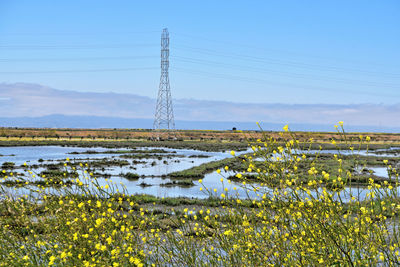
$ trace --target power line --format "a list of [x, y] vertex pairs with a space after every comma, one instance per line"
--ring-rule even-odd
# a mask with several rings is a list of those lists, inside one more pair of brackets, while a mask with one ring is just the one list
[[[156, 69], [156, 67], [130, 67], [128, 68], [115, 68], [93, 69], [83, 69], [77, 70], [73, 69], [65, 70], [51, 70], [18, 71], [12, 71], [0, 72], [0, 74], [41, 74], [64, 73], [74, 73], [97, 72], [114, 72], [140, 70], [147, 70]], [[290, 77], [305, 78], [309, 78], [323, 80], [331, 80], [344, 83], [351, 84], [364, 84], [364, 86], [382, 86], [394, 88], [399, 88], [400, 86], [396, 85], [382, 83], [358, 81], [354, 80], [340, 79], [336, 79], [328, 77], [322, 77], [312, 76], [308, 77], [300, 74], [297, 74], [272, 70], [268, 70], [253, 68], [250, 67], [246, 70], [251, 70], [252, 72], [256, 72], [266, 74], [271, 72], [276, 73]], [[266, 81], [262, 79], [231, 75], [207, 72], [201, 72], [203, 71], [181, 68], [174, 68], [180, 71], [184, 70], [193, 73], [206, 73], [213, 77], [231, 79], [244, 81], [251, 82], [266, 82], [270, 83], [270, 81]], [[178, 57], [177, 61], [189, 62], [194, 63], [204, 64], [211, 63], [217, 63], [199, 60], [198, 62], [191, 60], [183, 60]], [[225, 64], [221, 63], [223, 65], [232, 66], [236, 66], [238, 65]]]
[[400, 97], [400, 95], [395, 95], [382, 93], [381, 91], [376, 93], [350, 89], [342, 89], [322, 87], [310, 86], [306, 85], [302, 86], [301, 85], [288, 83], [276, 82], [269, 80], [254, 78], [250, 78], [241, 76], [221, 74], [217, 73], [202, 71], [174, 67], [173, 70], [178, 72], [191, 74], [221, 79], [231, 80], [242, 81], [261, 84], [266, 85], [274, 85], [300, 89], [307, 90], [319, 91], [323, 91], [349, 93], [363, 95], [377, 96], [394, 97]]
[[[224, 53], [216, 50], [177, 45], [179, 46], [173, 46], [181, 50], [187, 50], [202, 54], [211, 55], [225, 58], [236, 59], [248, 62], [253, 62], [271, 65], [279, 65], [305, 69], [310, 69], [325, 70], [339, 72], [358, 72], [370, 75], [384, 75], [393, 76], [393, 78], [399, 78], [399, 74], [374, 72], [356, 69], [352, 69], [290, 61], [232, 53]], [[337, 78], [326, 76], [321, 76], [270, 69], [259, 68], [251, 66], [232, 64], [189, 57], [173, 56], [177, 61], [196, 64], [227, 67], [230, 68], [234, 67], [242, 70], [256, 72], [265, 74], [273, 73], [289, 77], [308, 79], [315, 79], [327, 81], [327, 80], [349, 84], [353, 83], [366, 86], [377, 86], [384, 87], [399, 88], [399, 85], [370, 81], [364, 81], [349, 79]], [[136, 46], [153, 46], [153, 44], [92, 44], [90, 45], [10, 45], [0, 45], [0, 48], [19, 49], [82, 49], [105, 48], [138, 47]], [[90, 57], [68, 58], [42, 58], [20, 59], [12, 59], [8, 58], [0, 59], [0, 62], [25, 62], [48, 61], [52, 62], [59, 61], [77, 61], [124, 60], [152, 58], [156, 56], [111, 56], [109, 57]], [[132, 68], [110, 68], [98, 69], [70, 70], [12, 71], [0, 72], [0, 74], [14, 74], [65, 73], [100, 72], [110, 72], [140, 70], [155, 69], [153, 68], [140, 68], [134, 67]], [[255, 81], [268, 82], [261, 79], [228, 75], [228, 79], [239, 79], [243, 81], [253, 82]], [[208, 73], [208, 75], [214, 75], [214, 77], [227, 77], [227, 75], [215, 73]], [[185, 69], [188, 71], [199, 73], [199, 71]]]
[[0, 45], [0, 49], [17, 50], [38, 50], [59, 49], [100, 49], [119, 48], [140, 47], [158, 46], [159, 45], [153, 43], [150, 43], [146, 44], [99, 44], [77, 45]]
[[60, 73], [77, 73], [98, 72], [116, 72], [125, 71], [144, 70], [148, 70], [159, 69], [156, 67], [142, 67], [140, 68], [119, 68], [99, 69], [94, 69], [74, 70], [64, 70], [44, 71], [18, 71], [0, 72], [0, 74], [49, 74], [55, 73], [53, 74]]
[[154, 58], [158, 58], [158, 56], [113, 56], [111, 57], [87, 57], [65, 58], [35, 58], [23, 59], [19, 58], [15, 59], [16, 58], [0, 58], [0, 62], [48, 62], [69, 61], [90, 61], [111, 60], [122, 60], [141, 59]]
[[[178, 37], [181, 36], [185, 38], [194, 39], [197, 43], [199, 39], [200, 39], [204, 40], [208, 42], [220, 44], [225, 45], [240, 47], [255, 49], [263, 51], [266, 51], [274, 53], [282, 53], [286, 55], [291, 54], [303, 57], [308, 57], [308, 58], [312, 57], [320, 59], [330, 60], [334, 59], [333, 60], [337, 61], [337, 58], [322, 56], [300, 54], [297, 52], [286, 50], [278, 49], [274, 49], [246, 44], [239, 44], [234, 42], [230, 42], [218, 40], [216, 39], [212, 39], [208, 37], [194, 35], [183, 33], [178, 33], [175, 33]], [[376, 66], [378, 65], [382, 66], [382, 64], [381, 64], [374, 62], [356, 61], [352, 60], [350, 61], [348, 60], [344, 60], [347, 62], [354, 64], [354, 63], [359, 64], [370, 64]]]
[[298, 78], [320, 80], [325, 81], [329, 80], [331, 81], [352, 84], [361, 84], [367, 86], [381, 86], [395, 88], [400, 88], [400, 85], [377, 82], [366, 81], [338, 78], [334, 78], [326, 76], [320, 76], [305, 74], [295, 73], [282, 71], [278, 71], [273, 69], [256, 68], [252, 66], [244, 66], [240, 65], [230, 64], [219, 62], [186, 57], [174, 56], [175, 60], [177, 61], [196, 64], [216, 66], [230, 67], [237, 68], [241, 70], [255, 72], [263, 74], [267, 74], [274, 73], [283, 76]]
[[[260, 51], [268, 51], [274, 53], [279, 53], [290, 54], [299, 56], [304, 57], [312, 57], [320, 59], [337, 60], [337, 58], [327, 57], [328, 56], [309, 55], [301, 54], [297, 52], [288, 50], [276, 49], [267, 48], [263, 46], [252, 45], [248, 44], [242, 44], [234, 42], [225, 41], [203, 36], [195, 35], [179, 32], [174, 31], [175, 38], [180, 37], [186, 38], [198, 41], [199, 39], [208, 42], [218, 44], [234, 46], [247, 48], [256, 49]], [[48, 33], [39, 32], [31, 33], [33, 32], [19, 33], [3, 33], [2, 36], [54, 36], [97, 36], [120, 35], [126, 36], [129, 35], [138, 35], [158, 33], [158, 30], [150, 30], [148, 31], [129, 31], [109, 32], [105, 31], [99, 32], [90, 31], [90, 32], [59, 32]], [[347, 62], [359, 64], [373, 64], [375, 67], [377, 64], [376, 62], [354, 61], [345, 60]]]
[[[399, 74], [371, 71], [359, 69], [330, 66], [292, 61], [262, 57], [258, 57], [235, 53], [226, 53], [215, 50], [194, 47], [182, 45], [178, 45], [173, 47], [188, 51], [227, 58], [254, 62], [266, 64], [271, 64], [304, 69], [313, 69], [326, 71], [343, 72], [356, 72], [371, 75], [381, 75], [395, 77], [399, 77]], [[141, 47], [159, 46], [156, 44], [148, 43], [146, 44], [92, 44], [70, 45], [0, 45], [0, 49], [21, 50], [43, 50], [54, 49], [58, 50], [69, 49], [107, 49], [118, 48]], [[27, 59], [26, 62], [31, 61], [69, 61], [68, 59], [52, 60], [54, 59], [49, 60], [31, 59]], [[23, 62], [24, 60], [0, 59], [0, 61], [6, 62], [15, 61], [19, 61]], [[97, 60], [93, 59], [83, 58], [82, 60]], [[108, 59], [112, 59], [112, 57], [108, 57]], [[104, 56], [103, 59], [107, 59]], [[121, 57], [117, 59], [123, 59]]]
[[38, 32], [32, 33], [33, 32], [19, 33], [2, 33], [2, 36], [95, 36], [102, 35], [100, 36], [113, 35], [122, 35], [127, 36], [125, 35], [142, 34], [152, 34], [160, 31], [158, 30], [151, 30], [149, 31], [137, 31], [115, 32], [96, 32], [92, 31], [88, 32], [54, 32], [52, 33], [48, 32], [46, 33], [42, 32]]
[[258, 57], [240, 54], [234, 53], [226, 53], [215, 50], [200, 48], [192, 47], [183, 45], [173, 46], [178, 49], [200, 53], [208, 55], [216, 56], [233, 59], [237, 59], [245, 61], [249, 61], [261, 63], [272, 63], [276, 65], [280, 65], [285, 66], [301, 68], [311, 68], [319, 70], [325, 70], [339, 72], [357, 72], [366, 74], [370, 75], [372, 74], [379, 75], [398, 76], [398, 74], [377, 72], [357, 69], [347, 68], [338, 67], [314, 64], [305, 63], [293, 61], [286, 61], [277, 59], [262, 57]]
[[[360, 84], [368, 86], [381, 86], [397, 88], [400, 86], [386, 83], [366, 81], [338, 78], [297, 73], [283, 71], [279, 71], [272, 69], [257, 68], [253, 66], [230, 64], [216, 61], [212, 61], [201, 59], [188, 57], [176, 56], [172, 56], [176, 61], [181, 62], [205, 65], [218, 66], [233, 68], [235, 68], [246, 71], [256, 72], [264, 74], [274, 73], [280, 75], [288, 77], [301, 78], [306, 79], [308, 78], [326, 81], [328, 80], [336, 82], [347, 83]], [[19, 59], [14, 59], [6, 58], [0, 59], [0, 62], [56, 62], [83, 61], [90, 61], [113, 60], [128, 60], [137, 59], [158, 58], [158, 56], [113, 56], [111, 57], [89, 57], [67, 58], [41, 58]], [[49, 71], [23, 71], [20, 73], [46, 73]], [[14, 73], [18, 73], [16, 70], [13, 74]], [[73, 72], [70, 69], [69, 72]], [[59, 72], [64, 72], [62, 71], [56, 71]]]

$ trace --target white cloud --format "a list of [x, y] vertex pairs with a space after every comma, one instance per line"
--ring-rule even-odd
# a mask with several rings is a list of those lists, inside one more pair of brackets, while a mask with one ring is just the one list
[[[344, 105], [318, 105], [260, 104], [236, 103], [222, 101], [207, 101], [191, 99], [174, 99], [175, 119], [180, 120], [203, 121], [245, 121], [250, 122], [261, 121], [275, 123], [293, 123], [334, 124], [340, 121], [353, 125], [400, 127], [400, 104], [390, 106], [370, 104]], [[2, 83], [0, 87], [0, 100], [2, 104], [0, 108], [0, 117], [21, 117], [25, 116], [36, 117], [54, 114], [97, 116], [131, 118], [153, 118], [155, 107], [155, 99], [131, 94], [101, 93], [66, 91], [58, 90], [39, 85], [22, 83], [8, 84]]]

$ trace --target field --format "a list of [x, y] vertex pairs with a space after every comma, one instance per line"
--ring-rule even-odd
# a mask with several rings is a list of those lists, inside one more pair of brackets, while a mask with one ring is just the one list
[[[69, 156], [63, 160], [42, 158], [24, 165], [2, 160], [0, 215], [0, 266], [258, 266], [333, 265], [337, 266], [374, 265], [394, 266], [400, 264], [400, 207], [399, 188], [400, 135], [377, 133], [346, 133], [340, 124], [336, 132], [328, 133], [305, 132], [292, 132], [285, 126], [282, 132], [202, 131], [179, 131], [173, 134], [163, 132], [159, 141], [154, 141], [155, 133], [147, 130], [19, 129], [4, 128], [0, 130], [0, 148], [63, 146], [69, 149]], [[141, 179], [147, 181], [158, 178], [164, 182], [159, 186], [185, 193], [186, 188], [195, 188], [206, 197], [164, 197], [130, 192], [129, 184]], [[145, 166], [175, 164], [187, 162], [186, 167], [154, 177], [140, 172]], [[129, 168], [127, 172], [105, 176], [108, 168]], [[95, 157], [99, 155], [107, 155], [103, 158], [73, 159], [73, 156]], [[115, 182], [118, 175], [125, 179], [127, 184]], [[209, 185], [219, 184], [218, 188]]]
[[[91, 140], [105, 141], [110, 140], [148, 140], [157, 136], [161, 135], [161, 138], [168, 139], [168, 137], [173, 137], [185, 141], [219, 141], [223, 142], [232, 141], [256, 140], [266, 135], [274, 138], [278, 140], [282, 138], [278, 132], [258, 131], [242, 131], [238, 130], [230, 131], [202, 130], [181, 130], [177, 131], [172, 135], [165, 132], [156, 133], [148, 129], [75, 129], [31, 128], [10, 128], [0, 128], [0, 140], [50, 140], [54, 141], [61, 140], [65, 141], [69, 140], [73, 141], [78, 140], [86, 141]], [[331, 132], [296, 132], [296, 137], [301, 141], [305, 141], [311, 138], [316, 142], [329, 142], [333, 139], [341, 139], [341, 135], [335, 131]], [[383, 143], [390, 144], [395, 143], [400, 144], [400, 134], [388, 133], [348, 133], [348, 138], [358, 138], [359, 134], [369, 135], [371, 139], [371, 143]]]

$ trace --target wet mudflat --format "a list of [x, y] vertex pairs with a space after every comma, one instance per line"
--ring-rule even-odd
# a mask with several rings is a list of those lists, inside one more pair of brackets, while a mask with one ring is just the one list
[[[38, 146], [19, 146], [15, 147], [0, 147], [0, 166], [8, 172], [23, 173], [25, 162], [38, 177], [44, 175], [62, 175], [65, 170], [64, 165], [68, 157], [69, 164], [77, 167], [88, 164], [91, 168], [101, 184], [105, 184], [110, 179], [118, 184], [123, 183], [126, 187], [129, 194], [149, 194], [161, 197], [176, 196], [199, 197], [206, 197], [200, 190], [197, 180], [191, 179], [185, 182], [169, 179], [167, 174], [188, 169], [202, 164], [224, 159], [232, 156], [227, 152], [213, 152], [188, 149], [156, 148], [140, 147], [134, 150], [127, 148], [121, 148], [117, 150], [112, 148], [94, 147]], [[207, 187], [213, 188], [220, 187], [220, 177], [215, 173], [210, 173], [205, 180]]]
[[[241, 197], [258, 197], [251, 190], [241, 188], [242, 182], [235, 178], [236, 173], [244, 170], [236, 163], [232, 165], [234, 157], [227, 151], [206, 151], [191, 149], [160, 147], [105, 147], [37, 146], [16, 146], [14, 147], [0, 147], [0, 165], [4, 171], [2, 177], [7, 176], [12, 172], [21, 178], [16, 182], [9, 180], [4, 184], [10, 186], [17, 185], [19, 192], [25, 192], [30, 190], [24, 190], [24, 181], [31, 177], [27, 177], [26, 165], [35, 177], [36, 183], [43, 185], [42, 177], [58, 177], [57, 182], [67, 176], [74, 177], [70, 170], [66, 170], [64, 165], [68, 159], [68, 165], [79, 170], [80, 167], [88, 167], [90, 172], [97, 178], [100, 186], [104, 186], [111, 181], [118, 185], [123, 184], [127, 194], [145, 194], [160, 197], [173, 197], [206, 198], [211, 194], [217, 196], [227, 189]], [[359, 156], [368, 159], [370, 164], [360, 169], [351, 171], [366, 175], [372, 175], [379, 179], [388, 179], [388, 169], [382, 162], [382, 158], [387, 158], [397, 165], [397, 158], [394, 152], [399, 148], [389, 148], [370, 151], [361, 150], [357, 152]], [[298, 154], [305, 154], [312, 159], [317, 154], [320, 158], [329, 157], [339, 152], [336, 150], [311, 150], [307, 151], [299, 150]], [[355, 153], [355, 152], [347, 150], [338, 151], [345, 157]], [[256, 186], [260, 186], [257, 180], [248, 179]], [[250, 153], [252, 149], [248, 149], [236, 155]], [[361, 187], [357, 188], [362, 196], [365, 190]], [[226, 164], [230, 166], [228, 171], [223, 169]], [[265, 188], [265, 192], [271, 192], [272, 188]], [[78, 170], [75, 177], [82, 177]], [[222, 173], [216, 173], [215, 169], [221, 169]], [[225, 178], [225, 183], [221, 183], [221, 178]], [[227, 178], [232, 181], [227, 183]], [[57, 183], [51, 182], [50, 186]], [[202, 183], [197, 182], [201, 179]]]

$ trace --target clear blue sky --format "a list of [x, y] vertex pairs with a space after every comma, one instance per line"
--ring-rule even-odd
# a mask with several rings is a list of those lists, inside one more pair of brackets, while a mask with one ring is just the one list
[[156, 98], [159, 79], [160, 35], [163, 27], [169, 28], [171, 39], [170, 79], [173, 97], [233, 101], [237, 102], [290, 103], [308, 104], [313, 103], [378, 103], [389, 104], [400, 103], [400, 1], [171, 1], [36, 1], [1, 0], [0, 8], [0, 82], [32, 82], [66, 90], [101, 92], [131, 93]]

